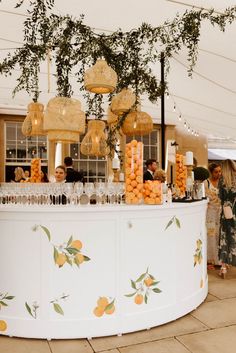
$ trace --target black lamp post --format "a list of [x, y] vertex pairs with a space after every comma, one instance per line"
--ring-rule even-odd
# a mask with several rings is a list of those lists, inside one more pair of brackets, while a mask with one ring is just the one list
[[[161, 161], [162, 169], [165, 170], [165, 94], [164, 89], [161, 96]], [[160, 59], [161, 65], [161, 81], [162, 87], [164, 87], [165, 81], [164, 73], [165, 65], [165, 61], [164, 54], [162, 51], [161, 56], [161, 61]]]

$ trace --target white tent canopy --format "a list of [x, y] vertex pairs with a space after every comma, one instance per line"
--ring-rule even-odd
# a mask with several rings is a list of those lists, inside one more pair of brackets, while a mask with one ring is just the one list
[[[221, 147], [225, 142], [236, 147], [236, 22], [226, 26], [225, 32], [221, 32], [218, 28], [205, 21], [201, 30], [201, 39], [199, 43], [199, 58], [193, 74], [193, 78], [188, 78], [186, 54], [184, 50], [179, 54], [174, 56], [171, 60], [171, 68], [168, 77], [168, 82], [170, 97], [166, 102], [166, 123], [177, 125], [184, 129], [184, 121], [194, 131], [208, 136], [208, 140], [213, 140], [216, 147], [219, 140]], [[165, 20], [174, 18], [177, 12], [182, 13], [187, 10], [191, 10], [193, 5], [199, 8], [203, 7], [208, 9], [213, 7], [217, 12], [223, 12], [227, 7], [235, 5], [235, 0], [185, 0], [184, 2], [171, 0], [150, 0], [146, 2], [139, 2], [135, 0], [122, 0], [115, 2], [104, 0], [98, 2], [91, 0], [82, 1], [74, 0], [55, 0], [54, 12], [61, 15], [70, 14], [78, 18], [80, 14], [85, 14], [85, 23], [94, 28], [104, 31], [113, 31], [119, 28], [123, 30], [129, 30], [139, 26], [144, 22], [149, 23], [154, 26], [161, 25]], [[8, 49], [20, 47], [23, 40], [22, 32], [28, 1], [25, 1], [22, 7], [15, 9], [16, 0], [3, 0], [0, 4], [0, 53], [2, 59], [8, 54]], [[12, 94], [19, 72], [14, 70], [12, 76], [1, 77], [0, 90], [0, 113], [26, 112], [27, 105], [30, 101], [30, 97], [24, 92], [20, 92], [12, 99]], [[45, 104], [57, 93], [53, 74], [56, 70], [52, 69], [50, 77], [51, 85], [50, 93], [48, 93], [47, 78], [48, 74], [46, 62], [41, 72], [40, 83], [42, 92], [39, 100]], [[146, 111], [152, 115], [155, 122], [160, 122], [160, 104], [154, 105], [144, 99], [142, 103]], [[160, 76], [160, 65], [156, 64], [155, 73]], [[77, 98], [81, 99], [81, 95], [77, 94]], [[173, 111], [175, 105], [177, 111]]]

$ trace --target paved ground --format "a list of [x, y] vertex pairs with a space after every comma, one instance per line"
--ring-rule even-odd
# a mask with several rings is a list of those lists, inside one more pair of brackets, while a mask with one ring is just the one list
[[221, 279], [214, 270], [209, 271], [209, 294], [206, 300], [198, 309], [183, 317], [171, 323], [146, 331], [142, 331], [130, 334], [126, 334], [120, 337], [116, 336], [88, 340], [84, 339], [76, 340], [54, 340], [50, 341], [42, 340], [22, 339], [0, 336], [0, 353], [92, 353], [97, 352], [108, 353], [219, 353], [217, 352], [229, 353], [236, 352], [236, 268], [231, 268], [225, 280]]

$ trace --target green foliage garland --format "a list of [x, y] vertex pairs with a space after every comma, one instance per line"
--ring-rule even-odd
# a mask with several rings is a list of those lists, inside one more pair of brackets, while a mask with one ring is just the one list
[[[111, 34], [99, 34], [83, 23], [84, 16], [82, 14], [79, 19], [75, 19], [68, 15], [64, 16], [59, 16], [52, 13], [55, 0], [31, 0], [27, 17], [24, 23], [24, 44], [13, 53], [8, 55], [0, 64], [0, 74], [9, 75], [19, 65], [20, 73], [13, 94], [24, 89], [37, 102], [40, 93], [38, 79], [40, 67], [40, 63], [44, 61], [49, 53], [55, 62], [57, 74], [57, 87], [58, 95], [69, 97], [74, 93], [70, 80], [70, 75], [73, 69], [77, 67], [76, 76], [78, 84], [78, 90], [84, 91], [83, 83], [85, 70], [93, 65], [98, 58], [104, 58], [107, 62], [116, 72], [118, 76], [117, 92], [126, 87], [132, 87], [138, 97], [145, 94], [152, 103], [156, 103], [161, 94], [166, 90], [166, 82], [163, 86], [157, 79], [150, 66], [160, 61], [161, 52], [163, 52], [168, 74], [169, 59], [184, 47], [187, 49], [189, 66], [188, 71], [190, 77], [197, 60], [201, 25], [204, 20], [208, 20], [213, 26], [217, 25], [221, 31], [225, 30], [227, 23], [231, 24], [236, 19], [236, 6], [227, 8], [223, 14], [215, 14], [213, 9], [209, 10], [197, 10], [186, 11], [181, 17], [178, 13], [172, 21], [165, 21], [162, 26], [154, 27], [144, 22], [140, 27], [125, 33], [120, 29]], [[87, 115], [92, 114], [99, 118], [103, 115], [102, 96], [84, 93], [88, 108]], [[125, 117], [121, 117], [115, 130], [119, 129]], [[109, 138], [112, 146], [116, 130]], [[25, 0], [19, 0], [15, 7], [20, 7]], [[110, 100], [113, 95], [108, 95]]]

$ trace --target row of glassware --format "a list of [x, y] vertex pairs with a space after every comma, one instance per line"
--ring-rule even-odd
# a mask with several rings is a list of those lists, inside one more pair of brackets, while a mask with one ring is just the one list
[[124, 183], [119, 182], [115, 183], [111, 182], [106, 183], [104, 182], [98, 182], [94, 183], [90, 182], [86, 183], [77, 182], [75, 183], [0, 183], [0, 204], [11, 204], [34, 205], [60, 205], [64, 204], [69, 205], [75, 205], [95, 203], [98, 204], [119, 204], [123, 203], [125, 191]]

